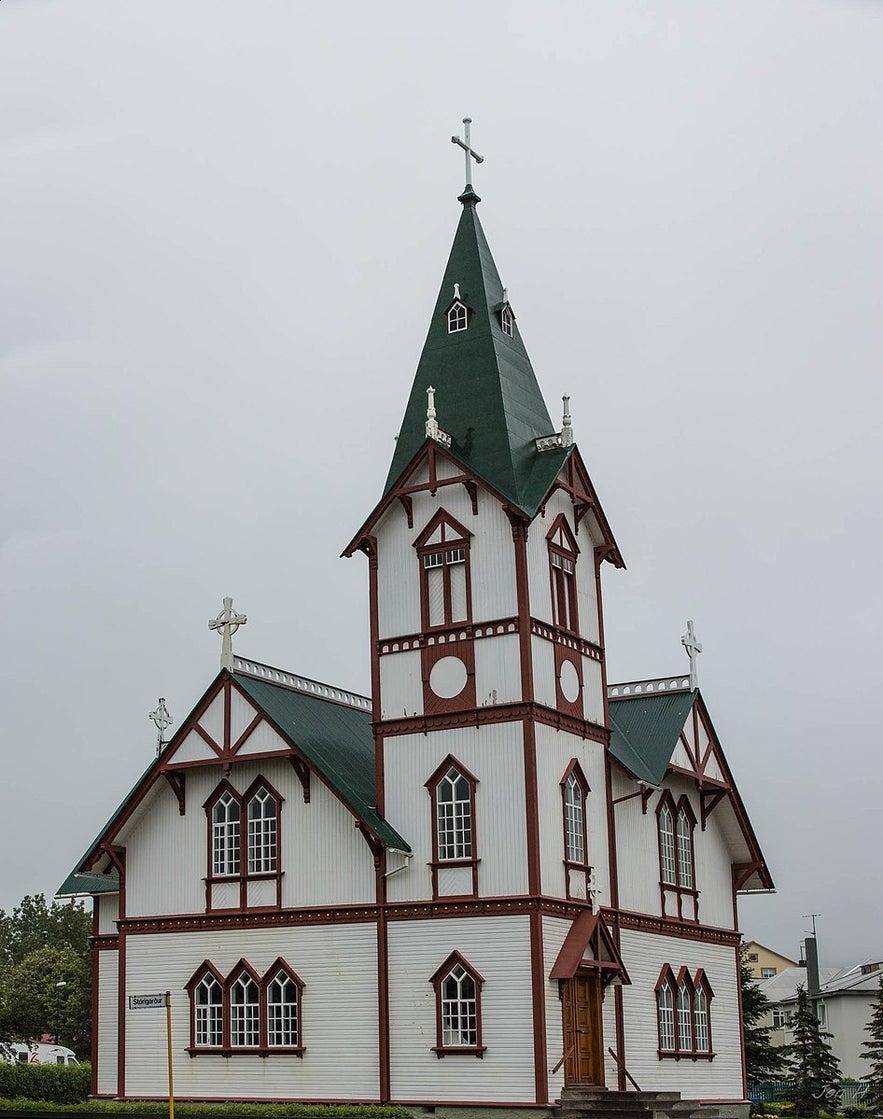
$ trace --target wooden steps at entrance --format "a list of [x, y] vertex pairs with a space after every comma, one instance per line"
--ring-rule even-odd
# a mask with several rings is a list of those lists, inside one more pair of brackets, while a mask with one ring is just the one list
[[601, 1087], [590, 1085], [569, 1085], [562, 1089], [556, 1119], [720, 1119], [720, 1110], [715, 1107], [704, 1106], [693, 1100], [683, 1100], [679, 1092], [610, 1091]]

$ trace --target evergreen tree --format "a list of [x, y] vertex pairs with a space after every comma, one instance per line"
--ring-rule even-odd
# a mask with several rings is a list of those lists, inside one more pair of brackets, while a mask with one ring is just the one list
[[747, 950], [743, 945], [740, 955], [740, 974], [746, 1073], [749, 1082], [756, 1083], [778, 1079], [782, 1073], [784, 1052], [782, 1047], [773, 1045], [769, 1039], [773, 1027], [760, 1024], [769, 1012], [771, 1005], [758, 984], [753, 978], [746, 956]]
[[833, 1035], [823, 1030], [813, 1010], [805, 989], [802, 985], [797, 988], [797, 1001], [791, 1024], [793, 1042], [785, 1047], [787, 1059], [787, 1076], [791, 1083], [785, 1097], [795, 1104], [796, 1114], [806, 1117], [817, 1116], [821, 1110], [836, 1111], [836, 1092], [832, 1098], [825, 1093], [841, 1079], [839, 1064], [827, 1040]]
[[871, 1018], [864, 1030], [870, 1035], [870, 1041], [863, 1043], [861, 1057], [870, 1063], [870, 1071], [862, 1078], [870, 1082], [867, 1093], [860, 1102], [874, 1108], [883, 1107], [883, 976], [879, 978], [878, 991], [873, 1007]]

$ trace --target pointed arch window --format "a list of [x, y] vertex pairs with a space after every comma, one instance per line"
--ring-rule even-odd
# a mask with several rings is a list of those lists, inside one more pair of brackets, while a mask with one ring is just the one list
[[565, 863], [579, 867], [587, 867], [588, 861], [586, 799], [590, 789], [577, 760], [573, 759], [561, 783], [563, 807], [565, 853]]
[[258, 1048], [260, 1044], [260, 980], [247, 966], [242, 965], [228, 987], [230, 1030], [230, 1044], [232, 1048]]
[[657, 811], [660, 867], [660, 880], [662, 885], [690, 891], [695, 889], [695, 868], [693, 838], [696, 820], [687, 796], [683, 795], [676, 805], [670, 793], [666, 791], [661, 798]]
[[481, 1015], [481, 990], [484, 980], [460, 953], [454, 951], [431, 978], [436, 997], [437, 1040], [433, 1050], [439, 1058], [454, 1054], [464, 1054], [482, 1057], [487, 1048], [482, 1044]]
[[436, 784], [436, 812], [438, 857], [439, 861], [471, 859], [473, 850], [473, 830], [472, 826], [473, 804], [473, 786], [464, 773], [452, 765], [447, 769]]
[[447, 322], [447, 331], [449, 334], [466, 330], [468, 325], [468, 312], [466, 306], [459, 300], [455, 300], [448, 309], [446, 318]]
[[271, 1049], [302, 1049], [300, 1034], [300, 1008], [303, 983], [281, 958], [268, 971], [263, 982], [266, 1013], [267, 1047]]
[[238, 797], [231, 788], [225, 788], [215, 801], [211, 811], [212, 827], [212, 867], [214, 876], [223, 876], [238, 875], [240, 868], [241, 807]]
[[713, 991], [703, 969], [698, 969], [693, 978], [685, 966], [676, 977], [670, 965], [664, 964], [655, 987], [660, 1058], [689, 1059], [714, 1059], [711, 1040], [711, 1003]]
[[471, 619], [470, 531], [443, 510], [439, 510], [414, 543], [420, 566], [421, 592], [421, 616], [423, 629], [430, 629], [468, 623]]
[[188, 985], [191, 1002], [191, 1031], [192, 1047], [200, 1049], [220, 1049], [223, 1044], [223, 979], [207, 962], [199, 970]]
[[509, 306], [505, 305], [501, 312], [501, 326], [503, 333], [509, 337], [514, 337], [514, 317]]
[[552, 617], [555, 625], [570, 632], [579, 632], [579, 627], [576, 570], [579, 548], [565, 516], [561, 514], [556, 519], [547, 535], [552, 601]]
[[277, 868], [278, 817], [279, 805], [277, 797], [262, 784], [252, 793], [246, 796], [248, 832], [248, 874], [274, 873]]
[[663, 969], [656, 987], [659, 1047], [660, 1054], [676, 1052], [676, 1042], [674, 1000], [675, 982], [670, 969], [667, 965]]

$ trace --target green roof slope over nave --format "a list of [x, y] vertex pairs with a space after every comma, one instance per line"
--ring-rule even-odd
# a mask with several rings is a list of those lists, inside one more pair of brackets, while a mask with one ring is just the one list
[[[501, 314], [504, 304], [504, 289], [476, 211], [478, 197], [469, 185], [460, 199], [463, 209], [410, 395], [384, 491], [389, 491], [426, 440], [427, 390], [431, 385], [436, 391], [435, 403], [439, 427], [452, 436], [451, 453], [461, 464], [531, 518], [536, 514], [572, 447], [537, 452], [534, 440], [559, 430], [552, 423], [516, 322], [511, 337], [502, 330]], [[448, 333], [446, 312], [455, 300], [455, 284], [468, 311], [468, 329]]]

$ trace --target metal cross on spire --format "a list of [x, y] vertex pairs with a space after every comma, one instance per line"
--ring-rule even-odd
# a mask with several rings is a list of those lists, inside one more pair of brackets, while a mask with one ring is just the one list
[[467, 187], [472, 187], [472, 182], [471, 159], [474, 158], [476, 163], [480, 164], [484, 161], [484, 157], [480, 155], [471, 148], [470, 129], [472, 118], [463, 118], [463, 122], [465, 131], [465, 140], [461, 140], [457, 135], [451, 137], [451, 142], [464, 149], [465, 155], [465, 171]]
[[153, 721], [157, 729], [157, 757], [161, 752], [163, 747], [166, 743], [164, 737], [164, 732], [174, 721], [167, 709], [165, 699], [160, 696], [156, 710], [148, 712], [148, 718]]
[[240, 626], [248, 622], [245, 614], [237, 614], [232, 610], [232, 597], [224, 597], [223, 602], [223, 609], [216, 618], [209, 620], [208, 625], [211, 630], [222, 630], [222, 645], [220, 663], [220, 668], [233, 672], [232, 636]]
[[681, 641], [687, 652], [690, 664], [690, 687], [692, 691], [698, 689], [698, 674], [696, 658], [702, 651], [702, 646], [696, 638], [692, 620], [688, 620], [687, 625], [687, 632], [681, 637]]

